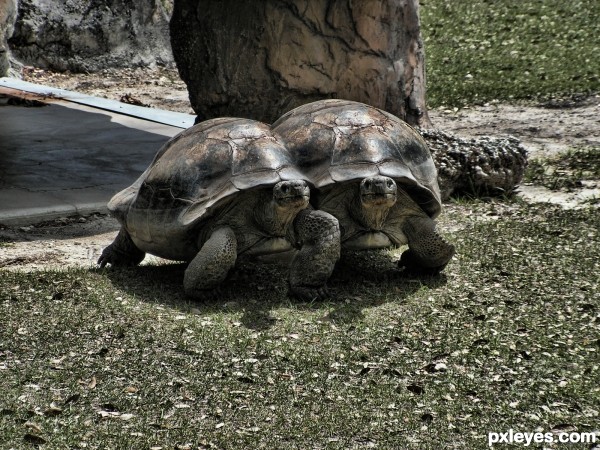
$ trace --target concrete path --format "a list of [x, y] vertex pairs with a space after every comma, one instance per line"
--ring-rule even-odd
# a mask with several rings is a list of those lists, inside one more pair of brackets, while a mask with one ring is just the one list
[[[171, 137], [193, 124], [194, 116], [127, 105], [119, 102], [96, 98], [3, 78], [0, 81], [0, 224], [11, 225], [32, 223], [64, 216], [106, 211], [106, 203], [115, 193], [131, 184], [146, 168], [159, 148]], [[41, 100], [45, 106], [26, 106]]]

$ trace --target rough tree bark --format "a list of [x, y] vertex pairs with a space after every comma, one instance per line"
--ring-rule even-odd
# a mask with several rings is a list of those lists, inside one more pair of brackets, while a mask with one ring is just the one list
[[7, 41], [13, 35], [14, 25], [17, 15], [17, 0], [0, 0], [0, 77], [9, 75], [11, 57], [9, 47]]
[[290, 109], [308, 102], [325, 98], [339, 98], [360, 101], [384, 109], [415, 125], [429, 125], [425, 104], [424, 52], [420, 32], [417, 0], [175, 0], [170, 27], [173, 52], [181, 77], [187, 84], [192, 106], [201, 119], [223, 116], [240, 116], [271, 122]]

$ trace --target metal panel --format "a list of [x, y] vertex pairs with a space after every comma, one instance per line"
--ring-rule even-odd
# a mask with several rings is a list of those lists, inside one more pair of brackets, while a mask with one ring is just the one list
[[195, 116], [193, 115], [150, 108], [132, 105], [113, 100], [96, 97], [76, 92], [36, 84], [9, 77], [2, 77], [0, 80], [0, 87], [5, 87], [36, 94], [43, 96], [52, 97], [96, 108], [172, 126], [184, 129], [190, 127], [194, 124]]

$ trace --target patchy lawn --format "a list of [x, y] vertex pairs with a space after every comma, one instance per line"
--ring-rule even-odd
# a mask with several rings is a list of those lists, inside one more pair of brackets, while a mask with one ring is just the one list
[[485, 448], [489, 431], [597, 431], [600, 420], [600, 216], [594, 208], [571, 211], [514, 202], [461, 201], [450, 205], [442, 225], [459, 252], [442, 276], [419, 280], [396, 276], [392, 260], [399, 252], [356, 253], [343, 259], [330, 282], [336, 298], [326, 302], [302, 303], [286, 298], [285, 271], [278, 266], [252, 265], [228, 284], [224, 301], [188, 302], [182, 295], [183, 265], [149, 266], [122, 271], [68, 270], [64, 271], [0, 272], [0, 299], [3, 318], [0, 337], [0, 448], [187, 448]]
[[552, 190], [571, 190], [580, 188], [587, 184], [597, 185], [600, 181], [600, 149], [591, 147], [583, 147], [581, 148], [575, 148], [550, 158], [536, 158], [529, 161], [528, 169], [525, 175], [524, 181], [544, 186]]

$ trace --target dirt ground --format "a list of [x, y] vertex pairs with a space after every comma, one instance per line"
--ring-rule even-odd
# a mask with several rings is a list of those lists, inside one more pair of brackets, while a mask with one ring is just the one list
[[[590, 97], [553, 102], [542, 106], [527, 106], [492, 103], [481, 106], [453, 110], [442, 108], [430, 110], [429, 114], [434, 127], [466, 137], [489, 135], [498, 137], [512, 135], [520, 139], [533, 157], [555, 153], [576, 145], [589, 145], [600, 146], [600, 95]], [[31, 82], [137, 104], [185, 113], [194, 114], [189, 102], [185, 83], [181, 81], [175, 69], [140, 69], [118, 70], [110, 69], [99, 73], [87, 74], [53, 73], [39, 69], [25, 69], [24, 79]]]
[[[520, 139], [532, 158], [543, 158], [576, 146], [592, 146], [600, 148], [600, 95], [537, 106], [513, 105], [494, 103], [459, 110], [439, 109], [430, 110], [430, 117], [434, 127], [467, 138], [485, 135], [500, 137], [510, 135]], [[86, 217], [65, 218], [41, 224], [11, 228], [0, 226], [0, 268], [26, 270], [54, 267], [83, 266], [92, 267], [103, 249], [115, 236], [118, 225], [115, 219], [99, 214]], [[52, 73], [38, 69], [26, 68], [23, 79], [31, 82], [151, 107], [194, 114], [189, 103], [185, 84], [179, 78], [176, 70], [162, 69], [108, 70], [94, 74]], [[520, 196], [529, 201], [547, 201], [569, 207], [576, 207], [582, 199], [592, 196], [600, 197], [600, 181], [574, 192], [557, 193], [538, 186], [522, 186]], [[145, 262], [157, 259], [147, 257]]]

